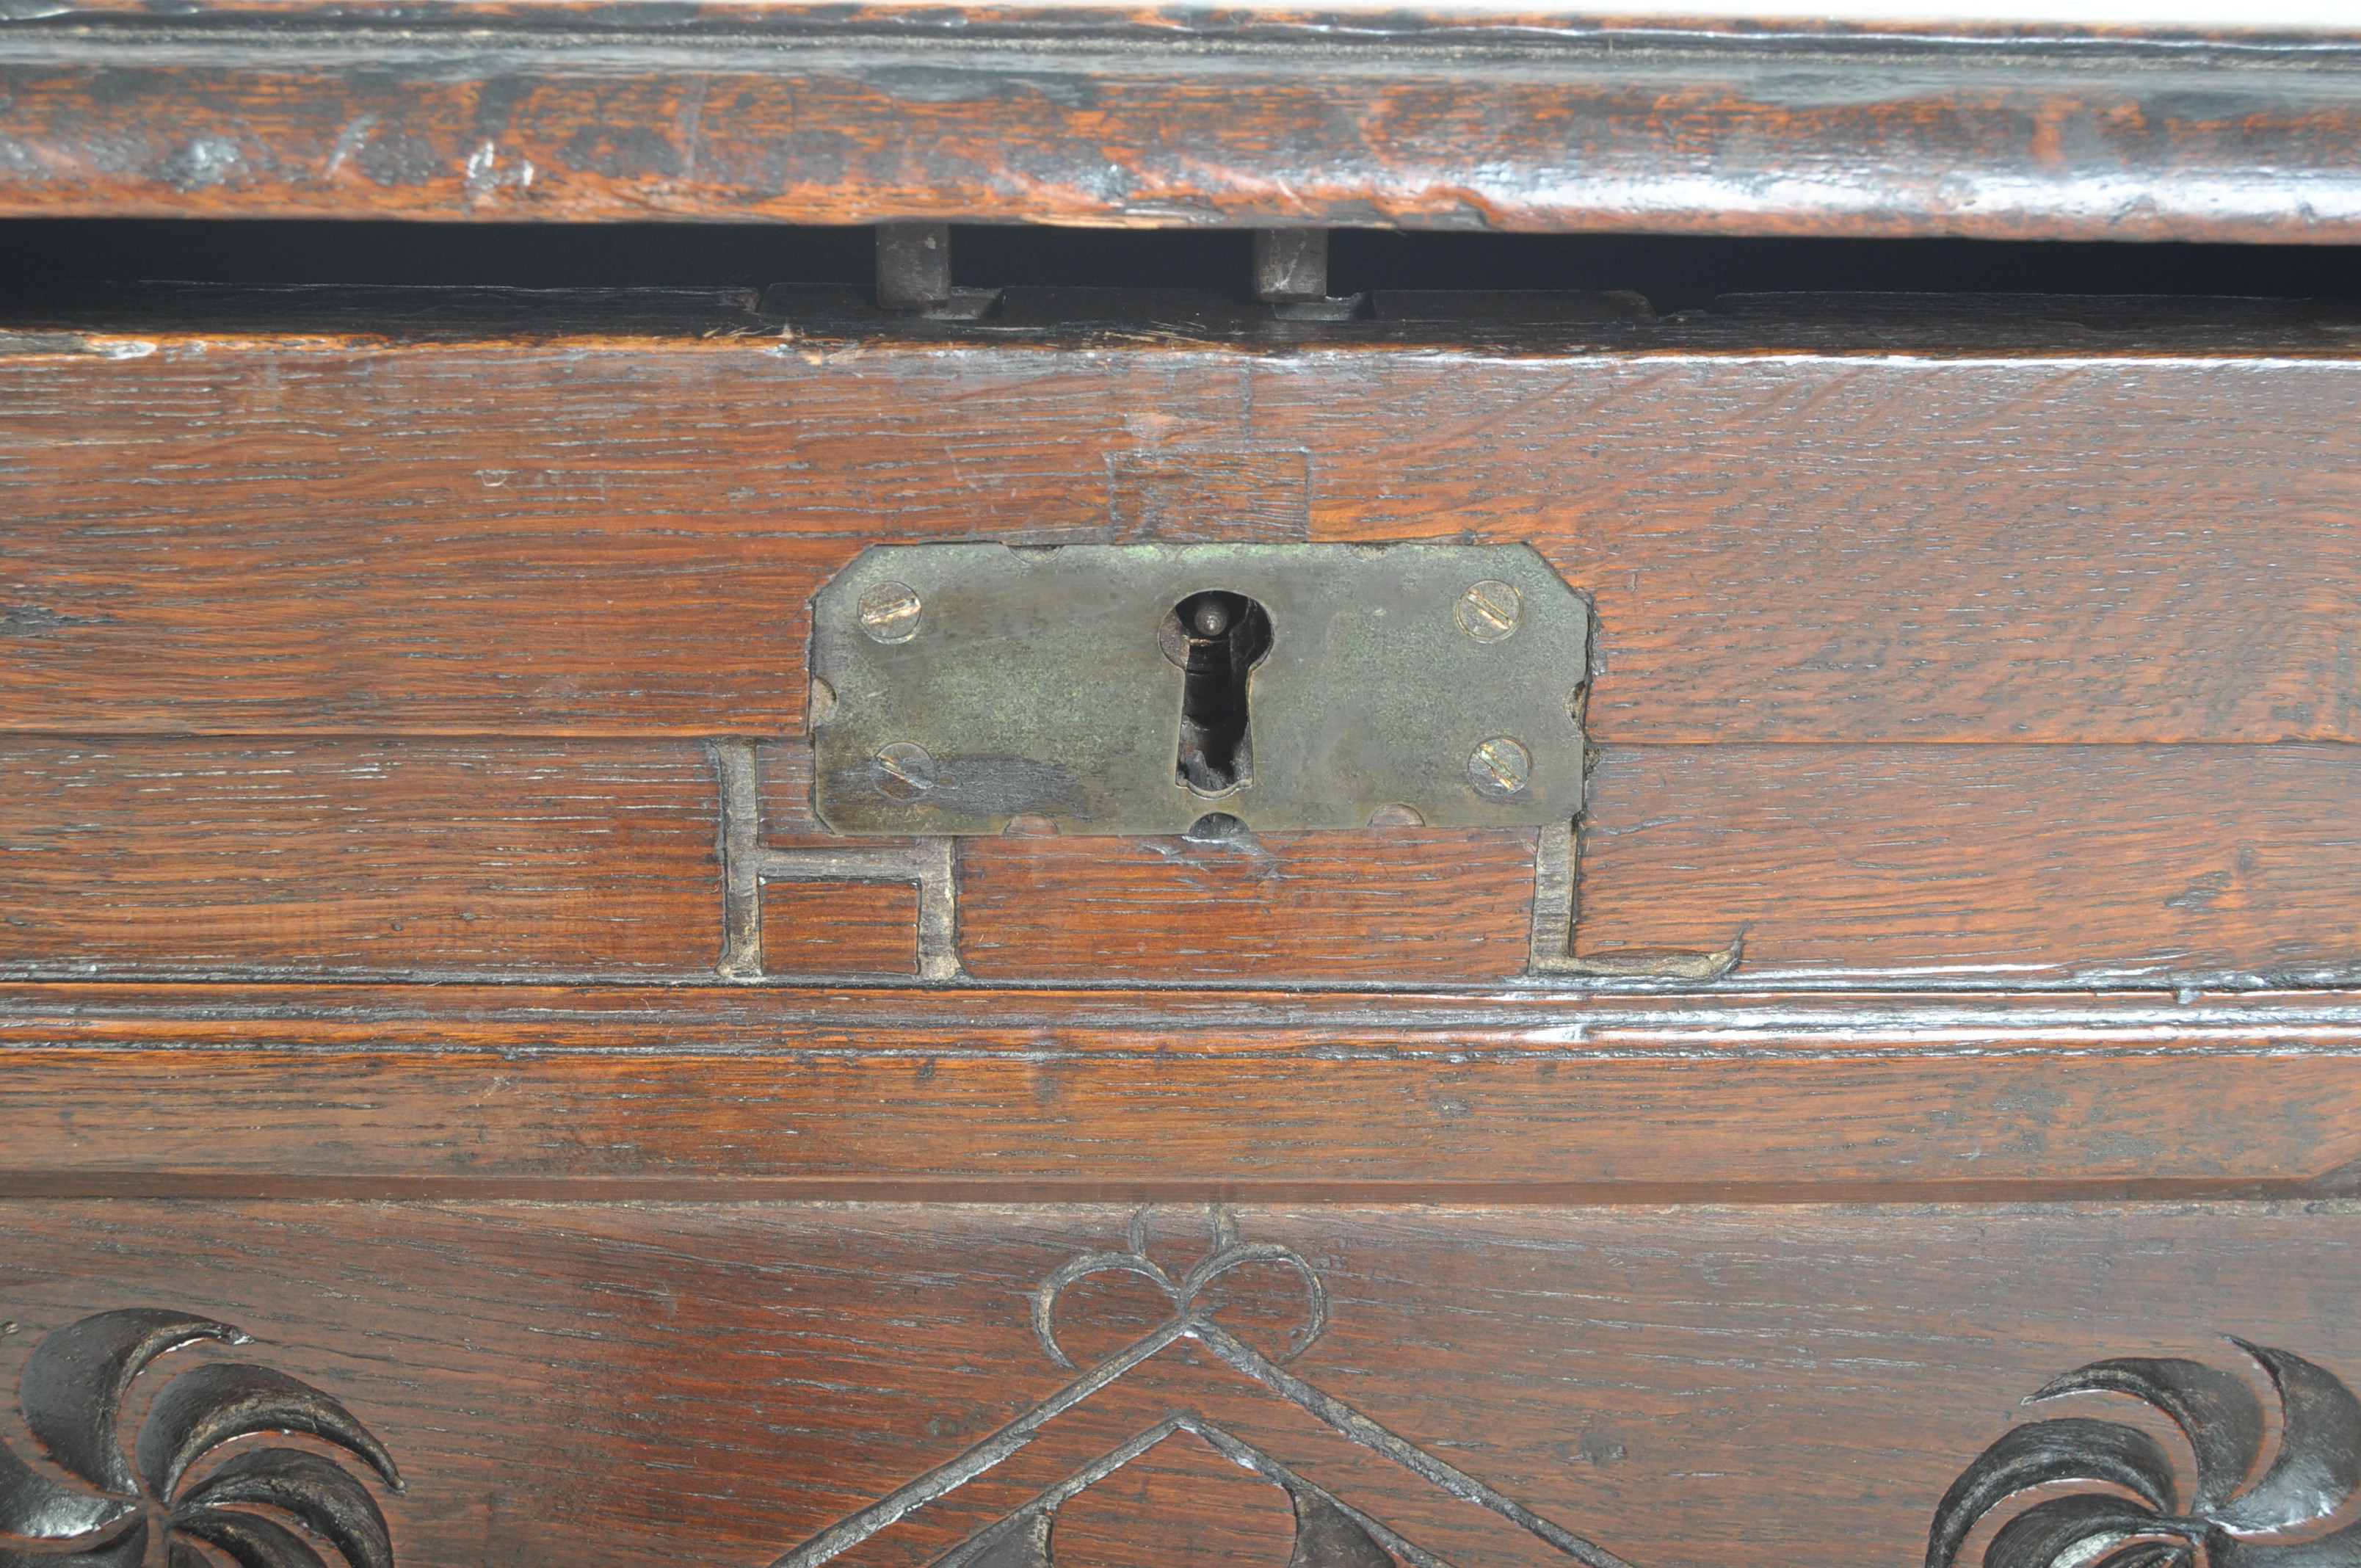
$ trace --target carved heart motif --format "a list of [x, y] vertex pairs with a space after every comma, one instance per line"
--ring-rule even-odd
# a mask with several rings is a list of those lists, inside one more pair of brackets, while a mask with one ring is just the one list
[[1058, 1298], [1071, 1286], [1093, 1276], [1120, 1272], [1147, 1279], [1160, 1289], [1173, 1309], [1170, 1323], [1212, 1321], [1219, 1307], [1204, 1303], [1205, 1293], [1220, 1278], [1246, 1266], [1274, 1263], [1291, 1268], [1301, 1281], [1304, 1298], [1302, 1314], [1294, 1325], [1291, 1347], [1274, 1358], [1282, 1365], [1301, 1354], [1325, 1330], [1328, 1297], [1317, 1273], [1300, 1254], [1279, 1243], [1241, 1241], [1232, 1216], [1224, 1209], [1213, 1213], [1213, 1247], [1178, 1281], [1146, 1254], [1146, 1211], [1132, 1219], [1126, 1249], [1093, 1252], [1076, 1256], [1049, 1275], [1032, 1295], [1032, 1327], [1046, 1354], [1060, 1367], [1076, 1367], [1056, 1336]]

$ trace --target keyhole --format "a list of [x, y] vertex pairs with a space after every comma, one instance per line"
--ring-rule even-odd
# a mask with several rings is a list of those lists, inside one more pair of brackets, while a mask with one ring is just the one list
[[1176, 780], [1202, 797], [1225, 795], [1249, 781], [1252, 762], [1247, 692], [1249, 673], [1269, 650], [1270, 626], [1265, 609], [1241, 594], [1208, 590], [1181, 600], [1166, 618], [1161, 638], [1168, 655], [1186, 671], [1176, 769]]

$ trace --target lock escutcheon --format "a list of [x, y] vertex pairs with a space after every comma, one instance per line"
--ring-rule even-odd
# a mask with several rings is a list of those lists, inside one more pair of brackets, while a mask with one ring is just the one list
[[815, 807], [827, 826], [843, 834], [998, 834], [1017, 816], [1047, 818], [1066, 834], [1178, 835], [1216, 810], [1257, 831], [1353, 828], [1407, 810], [1430, 826], [1529, 826], [1570, 820], [1582, 807], [1585, 751], [1580, 718], [1589, 661], [1590, 608], [1530, 546], [1420, 544], [1159, 544], [1033, 547], [955, 543], [868, 549], [814, 598], [811, 670], [835, 699], [814, 721]]

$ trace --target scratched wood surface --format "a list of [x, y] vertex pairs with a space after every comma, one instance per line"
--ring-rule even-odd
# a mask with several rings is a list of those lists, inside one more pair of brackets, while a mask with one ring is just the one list
[[1233, 348], [1076, 355], [1041, 345], [847, 346], [698, 337], [401, 346], [181, 332], [0, 356], [0, 541], [7, 564], [0, 727], [74, 731], [792, 734], [804, 723], [806, 601], [867, 543], [980, 536], [1035, 543], [1106, 538], [1137, 462], [1272, 453], [1309, 467], [1274, 488], [1300, 500], [1308, 538], [1531, 541], [1598, 603], [1601, 663], [1589, 723], [1601, 741], [2235, 741], [2361, 739], [2355, 472], [2361, 471], [2361, 367], [2348, 356], [2250, 364], [2248, 338], [2223, 332], [2224, 358], [2125, 356], [2061, 329], [2054, 356], [1960, 351], [1927, 361], [1742, 350], [1658, 357], [1645, 331], [1622, 347], [1451, 360], [1299, 345], [1286, 356]]
[[74, 0], [11, 18], [0, 38], [6, 89], [0, 211], [52, 214], [184, 214], [594, 221], [656, 217], [847, 224], [916, 217], [1155, 225], [1337, 224], [1469, 229], [2352, 243], [2361, 233], [2361, 38], [1954, 26], [1933, 30], [1579, 21], [1554, 16], [1194, 12], [1110, 6], [979, 15], [950, 5], [296, 5], [214, 0], [161, 16], [116, 0]]
[[[2018, 1399], [2059, 1374], [2107, 1355], [2178, 1354], [2239, 1370], [2226, 1330], [2354, 1378], [2361, 1347], [2345, 1310], [2361, 1218], [2345, 1203], [1715, 1210], [1256, 1208], [1228, 1214], [1235, 1237], [1288, 1253], [1225, 1274], [1200, 1306], [1257, 1354], [1301, 1350], [1286, 1370], [1400, 1440], [1385, 1453], [1356, 1442], [1193, 1339], [1181, 1339], [1047, 1425], [1035, 1443], [837, 1560], [911, 1568], [1091, 1455], [1181, 1409], [1217, 1425], [1453, 1563], [1544, 1564], [1566, 1559], [1395, 1457], [1428, 1455], [1642, 1568], [1703, 1568], [1730, 1562], [1917, 1561], [1945, 1487], [1989, 1442], [2043, 1414], [2140, 1420], [2135, 1401], [2105, 1395], [2026, 1410]], [[5, 1380], [42, 1333], [128, 1302], [172, 1306], [238, 1325], [257, 1343], [175, 1351], [141, 1381], [132, 1412], [175, 1370], [203, 1362], [262, 1363], [340, 1398], [396, 1457], [408, 1490], [383, 1502], [400, 1562], [423, 1568], [617, 1561], [756, 1568], [972, 1446], [1078, 1376], [1051, 1363], [1027, 1320], [1027, 1296], [1071, 1258], [1131, 1245], [1121, 1208], [109, 1202], [13, 1206]], [[1121, 1568], [1283, 1563], [1289, 1534], [1253, 1471], [1200, 1464], [1184, 1434], [1106, 1480], [1056, 1533], [1064, 1563]], [[1157, 1330], [1173, 1309], [1144, 1278], [1100, 1275], [1058, 1293], [1060, 1343], [1084, 1368]], [[1204, 1208], [1147, 1211], [1141, 1254], [1177, 1277], [1214, 1245]], [[1329, 1312], [1312, 1334], [1290, 1257], [1323, 1283]]]

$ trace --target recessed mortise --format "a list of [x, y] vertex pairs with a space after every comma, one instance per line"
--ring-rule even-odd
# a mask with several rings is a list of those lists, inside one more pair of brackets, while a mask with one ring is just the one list
[[1269, 651], [1271, 635], [1268, 615], [1261, 605], [1240, 594], [1216, 590], [1194, 593], [1172, 608], [1159, 632], [1167, 655], [1186, 673], [1175, 770], [1176, 780], [1199, 796], [1213, 797], [1230, 793], [1250, 781], [1252, 751], [1248, 707], [1249, 673]]

